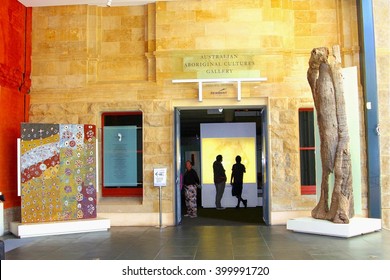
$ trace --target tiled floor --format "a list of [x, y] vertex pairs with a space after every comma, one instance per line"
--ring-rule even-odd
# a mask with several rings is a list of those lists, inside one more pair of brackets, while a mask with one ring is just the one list
[[5, 260], [92, 260], [96, 259], [109, 260], [170, 260], [174, 259], [187, 260], [248, 260], [260, 260], [364, 260], [373, 259], [390, 260], [390, 231], [385, 230], [351, 238], [342, 238], [296, 233], [287, 230], [285, 226], [272, 226], [244, 224], [222, 221], [212, 221], [201, 218], [193, 219], [185, 218], [181, 226], [161, 228], [153, 227], [112, 227], [109, 231], [42, 237], [18, 239], [11, 235], [1, 237], [5, 242]]

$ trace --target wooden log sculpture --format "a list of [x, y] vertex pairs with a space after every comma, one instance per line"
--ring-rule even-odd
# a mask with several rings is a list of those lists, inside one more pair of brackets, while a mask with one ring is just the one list
[[[313, 218], [327, 220], [337, 223], [342, 223], [347, 224], [354, 214], [351, 161], [349, 146], [349, 138], [344, 98], [343, 79], [341, 71], [341, 59], [339, 46], [334, 46], [333, 49], [334, 62], [330, 65], [328, 61], [329, 51], [326, 47], [315, 48], [312, 50], [307, 73], [307, 77], [312, 93], [317, 114], [317, 119], [320, 137], [320, 148], [322, 168], [322, 176], [320, 200], [311, 213]], [[329, 185], [329, 177], [330, 173], [334, 173], [334, 186], [332, 194], [330, 208], [328, 203]]]

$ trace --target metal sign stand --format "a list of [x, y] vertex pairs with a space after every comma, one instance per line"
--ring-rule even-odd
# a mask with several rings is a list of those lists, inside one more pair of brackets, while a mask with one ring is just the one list
[[162, 225], [162, 186], [159, 186], [159, 228], [161, 229], [167, 227]]
[[167, 169], [165, 168], [156, 168], [158, 169], [154, 169], [154, 186], [159, 187], [159, 226], [155, 226], [158, 227], [161, 229], [167, 227], [162, 225], [162, 187], [165, 186], [166, 186], [166, 179]]

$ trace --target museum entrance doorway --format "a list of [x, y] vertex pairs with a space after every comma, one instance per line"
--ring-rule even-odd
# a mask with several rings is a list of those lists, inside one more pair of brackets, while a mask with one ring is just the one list
[[[175, 198], [176, 225], [228, 225], [269, 224], [268, 172], [267, 147], [268, 143], [267, 118], [267, 106], [247, 106], [243, 107], [214, 107], [190, 108], [178, 107], [174, 108], [175, 114]], [[253, 168], [244, 175], [244, 188], [243, 195], [250, 195], [251, 203], [247, 208], [242, 207], [237, 209], [231, 205], [222, 211], [218, 211], [210, 202], [213, 198], [214, 186], [206, 179], [211, 176], [209, 168], [205, 169], [205, 158], [214, 157], [214, 153], [219, 153], [212, 145], [207, 148], [205, 143], [210, 143], [209, 138], [206, 139], [205, 127], [216, 125], [220, 130], [211, 132], [218, 141], [225, 141], [223, 146], [231, 145], [230, 149], [224, 150], [224, 159], [223, 164], [228, 178], [223, 199], [227, 205], [238, 200], [232, 196], [230, 183], [231, 169], [231, 163], [235, 163], [234, 158], [241, 153], [253, 156], [253, 161], [247, 164]], [[192, 219], [184, 216], [186, 210], [182, 182], [182, 177], [185, 171], [185, 163], [187, 159], [191, 161], [201, 180], [202, 189], [198, 189], [197, 201], [198, 207], [198, 218]], [[252, 146], [247, 148], [245, 143], [248, 137], [236, 137], [236, 131], [241, 131], [248, 123], [253, 131], [253, 139], [248, 139]], [[245, 184], [245, 177], [252, 178], [251, 183]], [[241, 149], [250, 149], [245, 151]]]

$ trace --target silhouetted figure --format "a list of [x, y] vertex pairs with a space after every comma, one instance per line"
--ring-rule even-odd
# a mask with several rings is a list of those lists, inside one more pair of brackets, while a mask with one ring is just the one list
[[216, 197], [215, 202], [217, 210], [222, 210], [226, 209], [221, 205], [221, 199], [222, 199], [225, 188], [227, 178], [226, 175], [225, 170], [222, 164], [222, 159], [223, 161], [222, 155], [217, 155], [216, 160], [213, 164], [214, 179], [214, 183], [216, 188]]
[[232, 166], [232, 171], [230, 183], [232, 186], [232, 195], [237, 197], [238, 200], [236, 208], [240, 208], [240, 202], [242, 202], [246, 209], [247, 205], [247, 200], [242, 198], [243, 182], [243, 175], [246, 171], [245, 165], [241, 164], [241, 158], [239, 155], [235, 157], [236, 163]]

